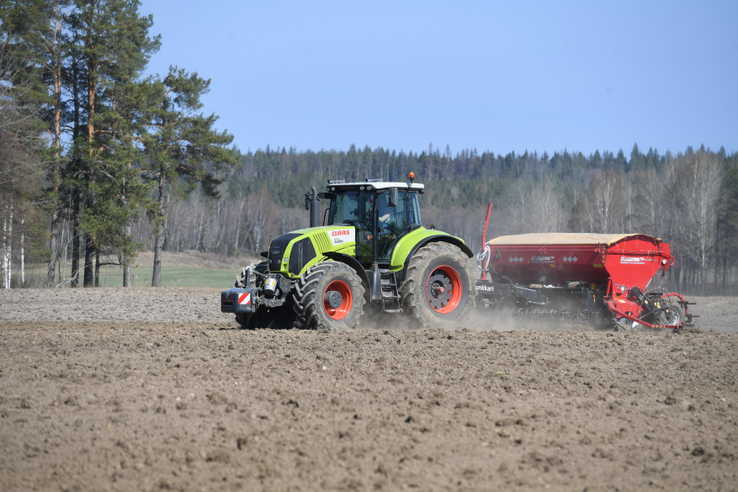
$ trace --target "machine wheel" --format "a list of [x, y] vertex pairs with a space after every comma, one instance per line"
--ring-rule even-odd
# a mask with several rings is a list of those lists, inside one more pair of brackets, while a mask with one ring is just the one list
[[677, 325], [681, 322], [685, 322], [685, 316], [683, 311], [681, 307], [674, 303], [668, 307], [663, 310], [660, 317], [663, 324], [668, 325]]
[[364, 290], [360, 278], [352, 268], [342, 262], [330, 261], [311, 267], [297, 282], [293, 295], [293, 306], [299, 323], [310, 329], [350, 329], [355, 327], [363, 314], [363, 307], [365, 303]]
[[433, 328], [449, 327], [449, 322], [458, 323], [464, 320], [473, 306], [473, 274], [469, 260], [461, 250], [447, 243], [435, 242], [420, 248], [410, 260], [407, 269], [405, 280], [400, 287], [403, 310], [407, 311], [425, 326]]

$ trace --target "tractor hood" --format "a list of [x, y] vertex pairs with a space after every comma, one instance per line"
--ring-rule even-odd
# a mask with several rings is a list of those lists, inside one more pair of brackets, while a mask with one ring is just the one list
[[286, 276], [294, 278], [304, 271], [308, 267], [322, 259], [325, 252], [338, 252], [354, 256], [355, 248], [355, 240], [356, 232], [354, 226], [338, 225], [336, 226], [325, 226], [303, 229], [287, 233], [272, 240], [268, 253], [268, 264], [270, 272], [280, 272]]

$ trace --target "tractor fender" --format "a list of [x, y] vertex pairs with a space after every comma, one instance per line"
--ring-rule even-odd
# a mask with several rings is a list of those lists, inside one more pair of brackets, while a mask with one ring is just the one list
[[370, 284], [368, 276], [360, 262], [353, 257], [346, 254], [333, 251], [323, 253], [323, 256], [332, 260], [344, 263], [356, 271], [362, 282], [365, 288], [365, 292], [369, 292]]
[[471, 259], [475, 255], [468, 246], [458, 237], [447, 234], [434, 234], [424, 238], [413, 247], [406, 258], [402, 270], [398, 279], [398, 284], [401, 284], [405, 279], [407, 268], [412, 257], [419, 249], [433, 242], [444, 242], [452, 244], [460, 249]]

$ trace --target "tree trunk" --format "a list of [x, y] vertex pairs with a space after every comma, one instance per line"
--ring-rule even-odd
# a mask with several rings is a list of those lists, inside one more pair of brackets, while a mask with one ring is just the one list
[[100, 273], [100, 260], [99, 251], [95, 249], [95, 262], [94, 283], [94, 287], [100, 287], [99, 277]]
[[161, 226], [158, 226], [159, 231], [155, 233], [154, 257], [154, 261], [152, 277], [152, 287], [161, 287], [161, 262], [163, 239], [161, 230]]
[[161, 287], [161, 261], [164, 238], [164, 221], [165, 215], [164, 204], [165, 182], [163, 165], [159, 173], [158, 181], [157, 214], [153, 222], [153, 230], [155, 238], [154, 253], [154, 261], [152, 277], [152, 287]]
[[65, 237], [68, 230], [68, 225], [67, 220], [63, 220], [62, 228], [61, 229], [60, 248], [62, 252], [61, 255], [61, 261], [58, 262], [59, 283], [53, 287], [62, 286], [65, 281], [66, 272], [66, 268], [68, 259], [69, 239]]
[[20, 258], [21, 280], [20, 287], [23, 288], [25, 287], [25, 233], [24, 229], [25, 221], [25, 217], [21, 218], [21, 222], [20, 253]]
[[51, 71], [53, 80], [54, 115], [53, 134], [54, 162], [52, 172], [52, 195], [54, 202], [54, 209], [52, 213], [50, 228], [50, 259], [47, 271], [46, 287], [52, 287], [55, 283], [55, 272], [58, 259], [59, 241], [59, 214], [60, 206], [58, 193], [61, 182], [60, 168], [59, 164], [61, 156], [61, 131], [62, 101], [62, 60], [60, 43], [61, 39], [63, 17], [61, 5], [57, 3], [54, 29], [50, 46]]
[[77, 190], [75, 190], [74, 193], [72, 214], [73, 216], [73, 227], [72, 250], [71, 281], [70, 286], [74, 288], [78, 287], [79, 279], [79, 269], [80, 237], [79, 224], [80, 202]]
[[726, 294], [726, 290], [727, 266], [727, 255], [724, 255], [722, 259], [722, 295], [728, 295]]
[[49, 288], [55, 285], [55, 275], [58, 253], [58, 233], [59, 235], [58, 205], [56, 205], [51, 217], [50, 236], [50, 258], [47, 270], [46, 287]]
[[[85, 236], [85, 253], [84, 276], [84, 287], [95, 287], [94, 270], [93, 272], [94, 265], [93, 261], [98, 253], [96, 243], [90, 234], [86, 233]], [[86, 206], [89, 210], [93, 205], [93, 200], [90, 192], [88, 190], [88, 194], [86, 202]]]
[[[92, 54], [86, 60], [88, 69], [87, 78], [87, 133], [86, 137], [87, 145], [87, 158], [85, 164], [85, 172], [81, 174], [87, 178], [86, 200], [85, 204], [88, 209], [94, 207], [94, 200], [92, 194], [91, 187], [95, 179], [93, 168], [94, 147], [95, 139], [95, 128], [98, 62]], [[93, 269], [93, 258], [97, 252], [96, 245], [90, 235], [86, 233], [85, 241], [84, 287], [91, 287], [94, 285]], [[90, 31], [88, 31], [85, 46], [89, 49], [94, 47], [93, 39]]]
[[132, 274], [132, 270], [130, 260], [127, 255], [123, 254], [123, 287], [133, 287]]
[[85, 236], [85, 253], [84, 276], [84, 287], [94, 287], [93, 263], [93, 259], [96, 253], [96, 248], [94, 244], [93, 240], [87, 233]]
[[245, 201], [246, 200], [242, 199], [240, 205], [238, 214], [236, 218], [237, 224], [237, 228], [235, 240], [234, 245], [234, 254], [237, 254], [239, 249], [240, 232], [242, 221], [242, 214]]
[[[132, 287], [133, 285], [132, 279], [131, 260], [125, 252], [122, 256], [123, 270], [123, 287]], [[132, 233], [132, 226], [130, 222], [126, 227], [125, 232], [129, 237]]]
[[2, 247], [0, 251], [2, 258], [3, 286], [3, 288], [8, 289], [10, 288], [10, 263], [9, 259], [10, 253], [10, 235], [8, 223], [8, 217], [4, 213], [3, 220], [3, 236]]
[[11, 199], [9, 213], [9, 218], [7, 218], [7, 227], [3, 228], [8, 232], [4, 235], [4, 258], [3, 262], [5, 267], [5, 288], [10, 290], [12, 281], [12, 231], [14, 210], [12, 198]]

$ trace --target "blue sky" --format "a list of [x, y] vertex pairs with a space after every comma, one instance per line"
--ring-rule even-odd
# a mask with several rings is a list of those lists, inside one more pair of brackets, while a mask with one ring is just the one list
[[445, 1], [246, 1], [142, 0], [140, 14], [154, 14], [153, 34], [162, 34], [162, 50], [151, 59], [149, 72], [164, 74], [171, 63], [211, 79], [211, 92], [204, 98], [205, 112], [218, 114], [218, 130], [228, 129], [241, 151], [285, 147], [303, 150], [346, 150], [352, 145], [418, 152], [449, 146], [453, 155], [464, 149], [502, 153], [580, 151], [588, 155], [596, 150], [630, 153], [635, 142], [644, 153], [651, 147], [662, 153], [683, 151], [689, 146], [738, 151], [738, 1]]

